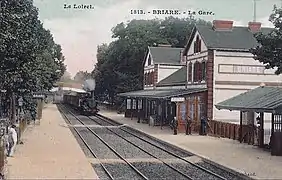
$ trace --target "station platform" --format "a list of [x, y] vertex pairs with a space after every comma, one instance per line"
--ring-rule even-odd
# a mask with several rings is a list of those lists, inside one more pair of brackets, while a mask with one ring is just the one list
[[219, 138], [207, 136], [200, 136], [196, 134], [192, 135], [187, 135], [183, 134], [173, 135], [172, 130], [168, 127], [164, 127], [161, 130], [160, 126], [156, 126], [152, 127], [147, 124], [137, 123], [137, 119], [125, 118], [123, 114], [117, 114], [117, 112], [103, 109], [101, 109], [99, 113], [100, 114], [123, 124], [126, 124], [131, 127], [139, 130], [156, 138], [186, 150], [190, 152], [206, 159], [233, 170], [246, 175], [254, 179], [282, 179], [282, 173], [281, 169], [282, 165], [282, 157], [271, 156], [270, 152], [267, 152], [254, 146], [239, 143], [238, 141], [223, 138]]
[[30, 125], [27, 129], [22, 138], [23, 144], [17, 145], [14, 157], [9, 157], [8, 161], [6, 178], [9, 179], [93, 179], [91, 180], [98, 179], [98, 177], [78, 143], [70, 130], [64, 126], [61, 126], [66, 123], [60, 114], [55, 104], [48, 104], [43, 111], [43, 115], [39, 125]]

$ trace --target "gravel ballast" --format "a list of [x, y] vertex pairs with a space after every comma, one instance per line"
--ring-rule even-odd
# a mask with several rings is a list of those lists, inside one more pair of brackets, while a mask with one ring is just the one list
[[[83, 138], [94, 152], [115, 179], [144, 179], [136, 172], [98, 138], [95, 135], [96, 134], [121, 156], [137, 169], [149, 179], [189, 179], [180, 173], [187, 174], [186, 175], [198, 180], [202, 179], [213, 180], [221, 179], [220, 178], [188, 162], [173, 155], [174, 154], [183, 158], [191, 157], [193, 161], [195, 155], [162, 142], [149, 137], [140, 132], [133, 130], [129, 127], [123, 126], [107, 119], [101, 119], [98, 117], [92, 117], [94, 120], [89, 119], [88, 117], [79, 115], [79, 120], [75, 119], [71, 114], [66, 115], [71, 121], [72, 124], [81, 124], [80, 119], [84, 125], [92, 125], [107, 126], [105, 127], [93, 127], [89, 126], [89, 130], [85, 127], [78, 127], [76, 128]], [[229, 180], [242, 179], [236, 175], [229, 172], [228, 171], [217, 166], [204, 161], [198, 162], [197, 160], [196, 165], [200, 166]], [[101, 179], [110, 179], [102, 168], [100, 164], [92, 164]], [[90, 157], [89, 153], [91, 154], [87, 147], [83, 143], [79, 143], [86, 154]], [[172, 168], [161, 162], [163, 161], [173, 167]], [[176, 172], [173, 168], [176, 169], [182, 173]], [[174, 153], [172, 154], [165, 151], [167, 151]], [[76, 138], [79, 139], [79, 138], [76, 134]], [[96, 132], [94, 134], [90, 131]]]
[[144, 180], [141, 176], [131, 169], [127, 164], [119, 163], [113, 163], [109, 164], [103, 164], [113, 177], [114, 179], [127, 180]]
[[110, 178], [104, 170], [100, 164], [91, 164], [92, 166], [95, 170], [95, 171], [97, 174], [99, 178], [99, 180], [112, 180]]

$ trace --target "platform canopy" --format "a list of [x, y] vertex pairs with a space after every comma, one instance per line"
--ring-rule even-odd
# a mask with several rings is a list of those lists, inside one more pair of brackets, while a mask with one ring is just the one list
[[203, 92], [207, 90], [206, 88], [189, 88], [187, 89], [158, 89], [142, 90], [123, 93], [118, 94], [118, 96], [130, 98], [142, 98], [159, 99], [165, 99], [173, 97], [175, 97], [192, 94], [195, 93]]
[[280, 87], [276, 87], [262, 86], [238, 95], [219, 103], [215, 105], [218, 110], [222, 109], [233, 110], [244, 111], [263, 112], [274, 113], [278, 113], [282, 112], [282, 88]]
[[[74, 88], [66, 87], [62, 87], [61, 90], [64, 91], [68, 91], [80, 93], [86, 93], [86, 91], [82, 89]], [[59, 91], [59, 88], [57, 87], [55, 87], [51, 89], [50, 92], [55, 92]]]

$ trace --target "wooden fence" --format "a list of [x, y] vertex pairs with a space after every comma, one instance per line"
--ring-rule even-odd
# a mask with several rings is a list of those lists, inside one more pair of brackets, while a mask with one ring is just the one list
[[211, 121], [208, 121], [208, 133], [209, 135], [218, 137], [227, 138], [235, 140], [239, 140], [239, 132], [240, 126], [239, 124], [235, 124], [224, 122], [217, 121], [213, 120], [209, 120]]

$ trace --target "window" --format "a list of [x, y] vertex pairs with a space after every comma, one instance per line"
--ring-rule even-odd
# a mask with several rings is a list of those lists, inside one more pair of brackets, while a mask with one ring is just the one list
[[132, 109], [136, 109], [136, 99], [133, 99], [132, 102]]
[[142, 109], [142, 99], [139, 99], [138, 102], [138, 109]]
[[197, 82], [198, 80], [198, 64], [197, 60], [194, 64], [194, 68], [193, 77], [193, 82]]
[[201, 41], [198, 35], [197, 34], [196, 41], [194, 43], [194, 53], [201, 52]]
[[131, 99], [127, 99], [127, 104], [126, 102], [127, 106], [127, 109], [131, 109]]
[[198, 40], [197, 45], [198, 46], [197, 51], [200, 52], [201, 52], [201, 41], [198, 36]]
[[198, 63], [198, 71], [197, 75], [198, 79], [197, 77], [198, 82], [201, 82], [202, 80], [202, 65], [199, 61]]
[[192, 62], [190, 62], [188, 68], [188, 81], [191, 82], [192, 80]]
[[154, 72], [151, 72], [151, 84], [154, 84]]
[[190, 117], [193, 121], [195, 119], [194, 115], [195, 113], [194, 110], [195, 112], [195, 107], [194, 109], [195, 105], [194, 100], [192, 97], [190, 100]]
[[206, 78], [206, 72], [207, 74], [206, 70], [207, 71], [206, 65], [207, 67], [207, 63], [205, 61], [203, 62], [202, 63], [202, 80], [204, 80], [205, 82]]
[[148, 66], [152, 64], [152, 61], [150, 53], [148, 56], [149, 56], [148, 59]]

